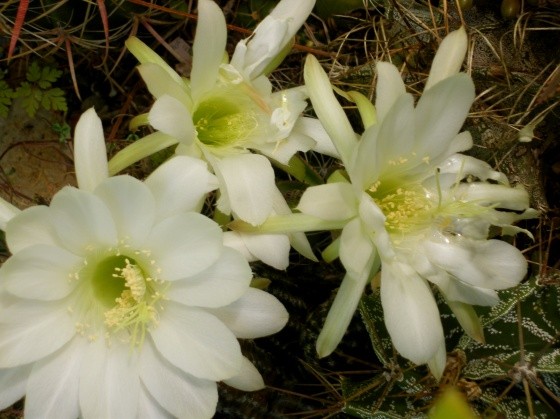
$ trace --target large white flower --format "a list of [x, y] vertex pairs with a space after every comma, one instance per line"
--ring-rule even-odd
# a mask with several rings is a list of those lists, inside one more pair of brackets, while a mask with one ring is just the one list
[[[126, 45], [140, 62], [139, 71], [156, 100], [146, 118], [141, 122], [147, 122], [158, 131], [117, 154], [110, 164], [111, 172], [118, 171], [135, 161], [162, 148], [179, 143], [177, 152], [205, 159], [218, 177], [220, 194], [218, 209], [224, 213], [233, 215], [254, 225], [259, 224], [271, 214], [276, 189], [274, 172], [267, 156], [285, 165], [297, 151], [306, 151], [317, 145], [317, 141], [329, 144], [319, 123], [315, 120], [300, 116], [307, 105], [307, 96], [303, 87], [274, 92], [265, 73], [278, 64], [294, 35], [313, 8], [315, 0], [283, 0], [260, 24], [250, 38], [240, 41], [230, 63], [224, 62], [227, 33], [225, 19], [219, 7], [212, 0], [198, 0], [198, 22], [194, 39], [192, 67], [190, 80], [182, 78], [153, 51], [135, 37], [127, 40]], [[252, 154], [251, 149], [261, 154]]]
[[[318, 120], [300, 116], [307, 105], [307, 96], [303, 87], [272, 92], [271, 84], [265, 74], [276, 67], [291, 47], [294, 35], [311, 12], [315, 0], [284, 0], [260, 23], [251, 37], [238, 43], [230, 64], [225, 51], [227, 32], [224, 16], [219, 7], [211, 0], [199, 0], [198, 5], [198, 21], [193, 48], [192, 70], [190, 80], [180, 76], [157, 54], [135, 37], [128, 39], [126, 45], [140, 62], [139, 71], [151, 93], [156, 99], [149, 113], [138, 117], [131, 125], [148, 123], [158, 131], [139, 140], [117, 154], [109, 163], [110, 173], [116, 173], [132, 163], [161, 149], [178, 144], [176, 153], [201, 158], [208, 162], [219, 181], [217, 210], [257, 226], [271, 215], [292, 213], [284, 199], [280, 199], [272, 166], [268, 157], [286, 166], [297, 151], [306, 151], [312, 148], [325, 152], [336, 152]], [[315, 258], [303, 233], [294, 233], [289, 235], [267, 235], [256, 239], [243, 234], [232, 237], [232, 243], [238, 248], [259, 248], [258, 252], [250, 252], [252, 256], [278, 269], [286, 269], [289, 259], [289, 243], [308, 258]]]
[[249, 265], [241, 254], [223, 244], [223, 233], [216, 223], [198, 213], [205, 195], [216, 187], [216, 180], [202, 161], [186, 156], [178, 156], [163, 164], [144, 183], [129, 176], [109, 177], [101, 123], [93, 110], [88, 110], [78, 122], [75, 138], [75, 163], [79, 188], [65, 187], [54, 196], [50, 206], [36, 206], [20, 211], [2, 202], [0, 216], [11, 256], [0, 269], [0, 408], [4, 408], [25, 395], [25, 416], [31, 418], [105, 418], [162, 417], [209, 418], [214, 414], [217, 401], [217, 380], [244, 390], [263, 388], [262, 378], [255, 368], [241, 353], [237, 338], [259, 337], [279, 331], [287, 321], [287, 314], [281, 303], [269, 294], [249, 287], [252, 275]]
[[504, 234], [513, 234], [520, 230], [511, 225], [514, 221], [535, 216], [535, 212], [529, 209], [528, 195], [523, 189], [511, 187], [504, 175], [493, 170], [485, 162], [457, 153], [473, 146], [469, 132], [459, 133], [474, 99], [474, 85], [466, 74], [458, 73], [466, 52], [467, 38], [464, 28], [449, 34], [443, 41], [435, 57], [426, 88], [415, 107], [396, 67], [388, 63], [378, 63], [377, 96], [375, 106], [354, 93], [366, 130], [358, 139], [333, 93], [328, 78], [315, 58], [307, 57], [305, 79], [315, 111], [331, 137], [340, 155], [346, 171], [327, 184], [308, 188], [297, 205], [302, 214], [269, 220], [262, 225], [261, 232], [342, 228], [341, 236], [324, 252], [330, 259], [339, 256], [347, 272], [317, 342], [319, 356], [329, 355], [339, 343], [351, 319], [366, 284], [381, 267], [380, 291], [386, 326], [397, 350], [405, 357], [418, 364], [427, 363], [438, 378], [445, 367], [445, 341], [437, 307], [428, 281], [437, 286], [466, 331], [476, 339], [483, 340], [481, 327], [471, 304], [490, 305], [499, 301], [495, 291], [517, 285], [526, 274], [527, 264], [520, 251], [503, 241], [488, 239], [490, 225], [501, 227]]

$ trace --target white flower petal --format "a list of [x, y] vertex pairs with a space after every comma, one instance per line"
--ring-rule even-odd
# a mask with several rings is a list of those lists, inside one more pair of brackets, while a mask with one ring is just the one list
[[357, 137], [353, 130], [347, 117], [341, 106], [335, 98], [329, 79], [316, 58], [309, 54], [306, 59], [304, 70], [304, 78], [312, 104], [317, 115], [333, 142], [343, 162], [348, 163], [353, 148], [357, 142]]
[[30, 364], [25, 366], [7, 369], [0, 369], [0, 410], [6, 409], [19, 400], [24, 397], [26, 390], [27, 380], [33, 364]]
[[217, 261], [221, 254], [223, 248], [222, 239], [222, 232], [215, 222], [197, 213], [184, 213], [165, 219], [154, 227], [145, 245], [152, 251], [153, 258], [161, 269], [161, 277], [167, 281], [171, 281], [195, 275], [207, 268]]
[[112, 176], [117, 173], [136, 162], [155, 153], [173, 145], [177, 145], [178, 141], [176, 138], [162, 132], [158, 131], [147, 135], [129, 145], [115, 154], [109, 163], [109, 171]]
[[230, 378], [222, 381], [226, 384], [237, 389], [244, 391], [256, 391], [265, 388], [265, 384], [261, 375], [254, 365], [245, 357], [243, 357], [241, 365], [241, 371], [236, 375]]
[[178, 74], [171, 70], [174, 75], [170, 75], [162, 65], [151, 63], [145, 63], [147, 64], [142, 64], [137, 67], [141, 76], [150, 92], [157, 100], [165, 95], [175, 98], [179, 102], [187, 109], [192, 109], [192, 100], [190, 96], [190, 92], [185, 83]]
[[8, 307], [3, 308], [0, 320], [0, 368], [10, 368], [36, 361], [58, 350], [76, 334], [74, 323], [68, 314], [68, 302], [40, 302], [36, 300], [21, 300], [14, 298], [13, 303]]
[[240, 233], [240, 236], [249, 252], [259, 260], [279, 270], [283, 270], [287, 268], [289, 264], [290, 241], [287, 235], [275, 234], [246, 234]]
[[206, 307], [220, 307], [231, 303], [243, 295], [249, 287], [252, 276], [252, 272], [248, 263], [242, 255], [233, 249], [225, 247], [218, 261], [205, 270], [196, 275], [183, 280], [174, 281], [170, 285], [165, 294], [167, 298], [181, 304], [189, 306]]
[[334, 183], [308, 187], [305, 191], [300, 199], [297, 209], [303, 213], [327, 220], [345, 220], [356, 216], [358, 203], [354, 190], [351, 184], [347, 183], [338, 182]]
[[176, 417], [165, 410], [149, 393], [143, 385], [140, 390], [139, 396], [139, 400], [138, 413], [137, 419], [151, 419], [155, 418], [162, 419], [176, 419]]
[[151, 190], [156, 202], [158, 219], [166, 218], [181, 212], [192, 211], [198, 212], [201, 208], [207, 194], [218, 187], [218, 183], [216, 177], [208, 171], [207, 164], [201, 160], [186, 156], [175, 156], [161, 165], [146, 179], [145, 183]]
[[5, 230], [8, 222], [13, 218], [20, 213], [19, 209], [2, 198], [0, 198], [0, 230]]
[[226, 194], [232, 211], [237, 217], [254, 225], [261, 224], [271, 214], [273, 201], [274, 191], [276, 189], [274, 172], [268, 159], [262, 155], [250, 154], [240, 154], [225, 157], [216, 161], [213, 166], [221, 185], [221, 192]]
[[117, 233], [119, 238], [126, 238], [128, 244], [136, 246], [143, 243], [150, 230], [150, 228], [154, 223], [156, 202], [148, 187], [141, 182], [129, 176], [116, 176], [108, 179], [97, 187], [94, 193], [102, 200], [109, 210], [115, 223]]
[[6, 242], [12, 254], [16, 253], [27, 247], [32, 246], [37, 244], [58, 245], [58, 240], [51, 221], [51, 214], [49, 208], [45, 206], [34, 206], [26, 209], [10, 220], [4, 229], [6, 234]]
[[440, 170], [440, 173], [454, 173], [458, 175], [457, 180], [465, 179], [469, 175], [475, 176], [483, 181], [490, 179], [494, 180], [506, 185], [508, 184], [507, 177], [502, 173], [493, 170], [489, 164], [483, 161], [473, 157], [460, 154], [453, 154], [438, 166]]
[[448, 157], [444, 153], [448, 150], [450, 145], [454, 140], [464, 122], [475, 97], [475, 88], [472, 80], [467, 74], [458, 74], [440, 82], [422, 95], [415, 109], [415, 133], [416, 137], [415, 144], [417, 148], [416, 152], [420, 159], [428, 156], [434, 163], [439, 159]]
[[50, 206], [52, 217], [52, 222], [61, 244], [73, 253], [81, 254], [91, 247], [111, 247], [117, 244], [117, 235], [115, 223], [109, 210], [102, 200], [90, 193], [70, 187], [65, 187], [55, 195]]
[[150, 125], [154, 128], [177, 139], [178, 141], [187, 145], [191, 144], [196, 137], [196, 133], [191, 114], [189, 110], [179, 101], [173, 97], [168, 95], [163, 95], [156, 100], [149, 113], [148, 118]]
[[383, 308], [385, 324], [395, 347], [401, 355], [417, 364], [422, 364], [427, 362], [437, 354], [444, 339], [443, 331], [437, 306], [431, 291], [425, 280], [421, 279], [408, 265], [399, 262], [383, 263], [381, 278], [381, 300]]
[[314, 139], [316, 143], [313, 147], [313, 151], [336, 158], [340, 158], [340, 156], [330, 137], [326, 131], [320, 120], [314, 118], [304, 117], [300, 117], [294, 126], [293, 130]]
[[250, 39], [240, 41], [232, 57], [232, 63], [250, 79], [257, 77], [265, 71], [271, 71], [270, 65], [283, 51], [309, 15], [315, 3], [315, 0], [283, 0], [259, 23]]
[[371, 267], [371, 259], [376, 253], [375, 247], [369, 236], [365, 233], [360, 218], [355, 218], [348, 223], [343, 229], [340, 238], [340, 245], [339, 256], [341, 261], [347, 272], [351, 277], [360, 278], [364, 275], [364, 270], [369, 270]]
[[191, 81], [192, 97], [196, 103], [203, 95], [213, 87], [216, 82], [220, 65], [224, 57], [227, 34], [225, 18], [220, 8], [214, 1], [208, 0], [199, 0], [198, 5], [198, 20], [193, 47], [193, 55], [191, 75]]
[[[74, 339], [54, 354], [35, 363], [28, 381], [25, 404], [25, 418], [75, 418], [80, 416], [79, 397], [79, 379], [84, 350], [88, 342], [79, 337]], [[105, 383], [99, 383], [100, 386], [105, 386]]]
[[39, 244], [35, 246], [28, 247], [9, 258], [0, 269], [4, 286], [7, 292], [22, 298], [48, 301], [61, 299], [67, 296], [77, 286], [77, 281], [70, 280], [69, 276], [81, 266], [83, 262], [81, 258], [61, 248], [52, 246]]
[[378, 121], [383, 121], [389, 112], [389, 111], [400, 97], [406, 93], [406, 89], [401, 76], [397, 68], [393, 64], [386, 62], [378, 62], [376, 65], [377, 72], [376, 95], [375, 107], [377, 112]]
[[242, 237], [241, 233], [234, 231], [228, 231], [223, 233], [223, 245], [235, 250], [239, 253], [243, 255], [248, 262], [252, 262], [258, 260], [255, 255], [250, 252], [245, 243], [244, 236]]
[[104, 134], [102, 124], [94, 109], [95, 108], [91, 108], [82, 114], [76, 125], [74, 137], [74, 163], [76, 172], [77, 182], [80, 189], [88, 191], [93, 191], [97, 186], [100, 183], [109, 176], [108, 169], [107, 155]]
[[138, 357], [136, 352], [130, 350], [129, 346], [120, 342], [109, 346], [102, 338], [95, 342], [91, 342], [85, 346], [80, 372], [79, 383], [79, 397], [81, 412], [84, 419], [96, 419], [100, 418], [109, 419], [133, 418], [137, 416], [140, 387], [140, 381], [138, 373]]
[[499, 240], [470, 240], [463, 237], [454, 240], [442, 237], [438, 239], [429, 240], [424, 243], [427, 255], [430, 261], [458, 278], [466, 284], [477, 287], [496, 290], [509, 288], [518, 284], [524, 277], [527, 271], [527, 261], [520, 251], [509, 244]]
[[169, 302], [161, 313], [158, 326], [149, 331], [160, 354], [168, 361], [185, 372], [199, 378], [217, 381], [232, 377], [239, 372], [242, 357], [238, 341], [228, 327], [214, 316], [205, 311], [176, 304]]
[[292, 131], [287, 138], [282, 139], [275, 143], [269, 142], [252, 146], [253, 149], [259, 151], [263, 154], [277, 161], [282, 164], [287, 165], [292, 157], [299, 151], [303, 152], [307, 152], [315, 145], [315, 141], [311, 138], [305, 135]]
[[164, 360], [158, 352], [153, 349], [151, 342], [147, 342], [142, 349], [140, 368], [140, 377], [147, 390], [160, 405], [175, 417], [196, 419], [209, 418], [214, 415], [218, 399], [217, 386], [214, 381], [199, 379], [185, 373]]
[[446, 352], [445, 341], [442, 341], [439, 346], [434, 356], [429, 360], [427, 362], [429, 368], [431, 373], [432, 373], [438, 382], [441, 378], [446, 366], [447, 354]]
[[425, 90], [427, 90], [441, 81], [459, 72], [467, 51], [468, 41], [467, 35], [464, 27], [461, 27], [457, 30], [449, 33], [442, 41], [438, 48], [432, 64], [428, 79], [426, 83]]
[[367, 268], [362, 271], [360, 276], [353, 276], [347, 272], [337, 293], [318, 338], [316, 345], [317, 354], [321, 358], [330, 355], [336, 348], [342, 339], [355, 312], [364, 290], [365, 285], [371, 276], [374, 265], [374, 255], [371, 255], [367, 262]]
[[228, 306], [218, 308], [210, 310], [217, 317], [239, 338], [248, 339], [256, 338], [270, 335], [279, 331], [284, 327], [288, 320], [289, 315], [283, 305], [272, 295], [263, 291], [253, 288], [249, 288], [243, 296]]
[[177, 84], [181, 84], [182, 80], [180, 76], [167, 64], [165, 60], [161, 57], [145, 44], [136, 37], [131, 37], [125, 41], [126, 47], [137, 59], [141, 64], [152, 64], [161, 68], [166, 73], [168, 77], [174, 80]]
[[464, 201], [475, 202], [482, 206], [491, 206], [495, 208], [507, 209], [517, 211], [521, 211], [526, 210], [529, 206], [529, 196], [526, 190], [521, 187], [517, 187], [513, 188], [505, 185], [482, 183], [483, 182], [472, 182], [474, 183], [461, 184], [457, 187], [455, 192], [458, 198]]

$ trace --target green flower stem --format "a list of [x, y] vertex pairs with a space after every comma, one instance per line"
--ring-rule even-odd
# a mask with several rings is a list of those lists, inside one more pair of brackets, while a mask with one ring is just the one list
[[347, 224], [348, 220], [326, 220], [306, 214], [294, 213], [294, 214], [274, 216], [270, 217], [261, 225], [255, 226], [237, 219], [228, 225], [230, 229], [246, 233], [254, 233], [283, 234], [301, 232], [305, 232], [342, 229]]
[[168, 135], [161, 132], [156, 132], [140, 139], [134, 142], [116, 154], [109, 162], [109, 175], [112, 176], [140, 160], [166, 148], [174, 145], [178, 143], [178, 140]]

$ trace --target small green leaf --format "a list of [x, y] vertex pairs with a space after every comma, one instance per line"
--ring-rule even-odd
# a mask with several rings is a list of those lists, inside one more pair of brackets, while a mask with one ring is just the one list
[[25, 110], [30, 117], [33, 117], [39, 108], [41, 101], [42, 96], [42, 92], [39, 88], [34, 87], [28, 82], [24, 82], [16, 89], [15, 96], [16, 96], [22, 99], [22, 105]]
[[43, 92], [41, 101], [41, 105], [44, 109], [49, 110], [53, 110], [66, 112], [68, 108], [66, 100], [64, 96], [64, 91], [59, 88], [54, 88]]
[[[0, 117], [7, 118], [11, 104], [14, 96], [14, 92], [4, 80], [0, 80]], [[2, 72], [0, 72], [0, 75], [4, 76]]]
[[62, 75], [62, 71], [46, 66], [42, 68], [40, 80], [38, 82], [39, 87], [43, 89], [47, 89], [51, 87], [52, 83], [56, 82], [61, 75]]
[[28, 81], [34, 83], [40, 80], [41, 78], [41, 70], [37, 62], [32, 62], [27, 71], [26, 77]]

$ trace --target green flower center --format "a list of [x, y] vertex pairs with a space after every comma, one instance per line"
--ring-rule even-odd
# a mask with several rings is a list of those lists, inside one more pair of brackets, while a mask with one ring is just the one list
[[220, 97], [212, 97], [202, 101], [193, 114], [193, 121], [200, 141], [207, 146], [216, 148], [233, 147], [242, 147], [249, 139], [259, 127], [258, 117], [253, 106], [246, 106], [247, 99], [234, 102], [235, 96], [229, 99], [226, 91]]
[[[119, 333], [119, 338], [129, 341], [132, 346], [139, 346], [143, 343], [147, 329], [157, 325], [158, 317], [158, 311], [161, 307], [159, 303], [164, 297], [159, 290], [162, 281], [151, 277], [142, 266], [154, 266], [154, 262], [146, 259], [150, 252], [135, 252], [136, 258], [119, 253], [100, 256], [94, 253], [87, 258], [83, 268], [71, 278], [84, 279], [85, 290], [84, 297], [89, 299], [79, 309], [82, 313], [81, 318], [92, 320], [77, 323], [76, 328], [79, 334], [86, 336], [92, 341], [98, 338], [98, 328], [104, 329], [103, 336], [108, 339], [112, 334]], [[102, 321], [96, 321], [100, 316]]]
[[422, 187], [414, 188], [399, 187], [389, 192], [384, 192], [381, 187], [383, 185], [378, 181], [367, 190], [386, 217], [385, 225], [389, 233], [407, 233], [423, 226], [431, 220], [436, 209], [432, 201], [428, 198], [426, 193]]

